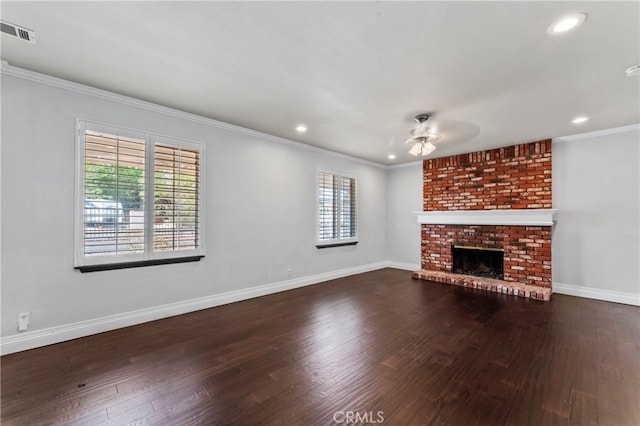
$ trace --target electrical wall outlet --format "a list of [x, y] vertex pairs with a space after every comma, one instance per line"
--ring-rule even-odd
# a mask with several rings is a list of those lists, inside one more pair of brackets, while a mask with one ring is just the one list
[[290, 268], [288, 269], [287, 270], [287, 278], [291, 278], [292, 276], [292, 269]]
[[30, 322], [30, 312], [24, 312], [18, 314], [18, 331], [26, 331]]

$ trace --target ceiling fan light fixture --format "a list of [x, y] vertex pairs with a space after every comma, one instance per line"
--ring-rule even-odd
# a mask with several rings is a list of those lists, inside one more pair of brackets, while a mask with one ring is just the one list
[[414, 144], [409, 151], [409, 154], [416, 156], [420, 155], [425, 156], [430, 155], [436, 148], [436, 146], [430, 142], [422, 140], [418, 140]]
[[439, 135], [431, 133], [415, 136], [411, 136], [405, 140], [405, 143], [409, 144], [420, 143], [429, 142], [433, 142], [439, 139]]
[[421, 150], [422, 156], [426, 156], [432, 153], [436, 148], [437, 147], [430, 142], [426, 142], [422, 144]]
[[424, 156], [428, 155], [434, 151], [436, 147], [432, 142], [439, 139], [439, 135], [435, 133], [434, 128], [427, 126], [426, 122], [429, 118], [431, 114], [424, 113], [415, 116], [415, 119], [418, 124], [415, 128], [410, 131], [409, 136], [405, 141], [408, 144], [412, 144], [409, 154], [416, 156], [420, 155]]
[[418, 156], [422, 151], [422, 143], [420, 142], [416, 142], [409, 151], [409, 154], [416, 156]]

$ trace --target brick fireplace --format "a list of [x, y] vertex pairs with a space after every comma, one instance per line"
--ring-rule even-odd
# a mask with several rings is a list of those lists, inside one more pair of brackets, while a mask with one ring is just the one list
[[[551, 234], [554, 211], [551, 207], [551, 140], [546, 140], [502, 148], [423, 161], [424, 212], [418, 213], [421, 226], [421, 270], [414, 273], [415, 278], [522, 296], [540, 300], [549, 300], [551, 295]], [[503, 252], [502, 279], [456, 273], [453, 269], [453, 247], [462, 247], [474, 250], [490, 250]]]

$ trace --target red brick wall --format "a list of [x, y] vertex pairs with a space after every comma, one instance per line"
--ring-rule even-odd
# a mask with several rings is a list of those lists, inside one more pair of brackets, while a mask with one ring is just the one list
[[[424, 211], [514, 209], [552, 209], [551, 178], [551, 139], [519, 145], [423, 161], [423, 174]], [[485, 248], [504, 248], [504, 281], [551, 288], [551, 227], [467, 225], [422, 225], [422, 270], [452, 272], [452, 245], [460, 245]]]
[[551, 139], [536, 142], [424, 161], [423, 170], [424, 211], [504, 209], [551, 208]]
[[472, 225], [423, 225], [421, 242], [422, 248], [422, 269], [447, 272], [452, 272], [452, 258], [451, 245], [460, 245], [484, 248], [497, 248], [504, 249], [504, 281], [547, 287], [551, 288], [551, 227], [514, 226]]

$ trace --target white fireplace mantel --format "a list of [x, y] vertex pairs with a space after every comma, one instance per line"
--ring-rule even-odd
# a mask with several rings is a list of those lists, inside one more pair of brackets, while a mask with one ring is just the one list
[[468, 210], [446, 211], [429, 211], [415, 212], [418, 216], [418, 223], [423, 224], [467, 225], [505, 225], [528, 226], [552, 226], [554, 222], [553, 218], [558, 209], [510, 209], [508, 210]]

